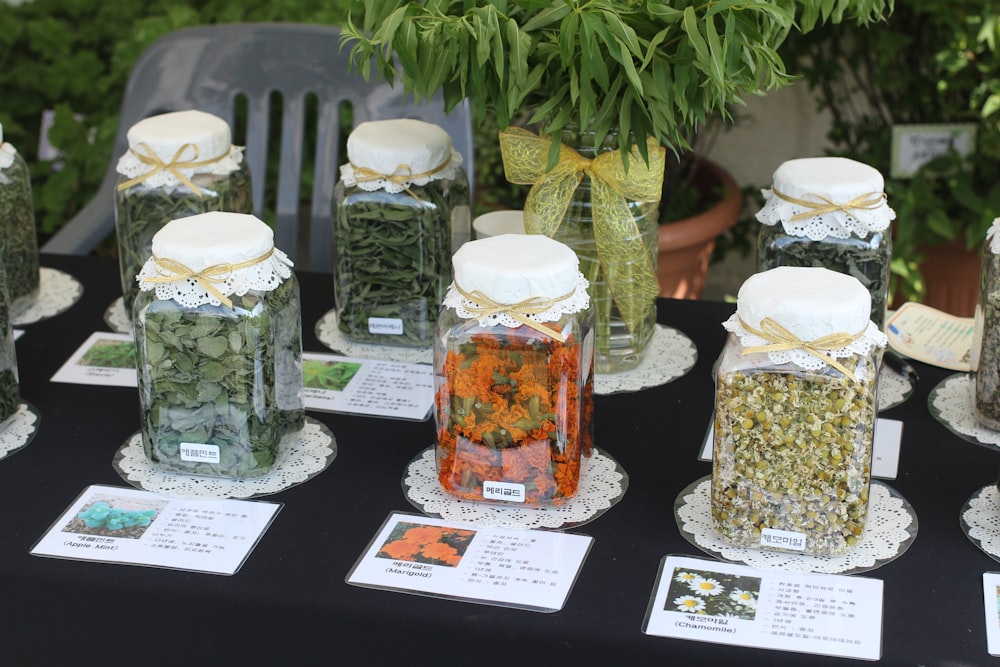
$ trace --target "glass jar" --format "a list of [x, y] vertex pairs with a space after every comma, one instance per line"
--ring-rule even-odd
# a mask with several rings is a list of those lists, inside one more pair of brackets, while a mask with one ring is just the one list
[[763, 191], [766, 203], [756, 216], [761, 223], [757, 246], [757, 271], [763, 271], [780, 266], [821, 267], [856, 277], [867, 288], [871, 296], [871, 318], [880, 329], [884, 329], [889, 292], [891, 245], [890, 223], [896, 215], [886, 202], [883, 177], [875, 168], [853, 160], [836, 157], [796, 159], [785, 162], [774, 172], [772, 189]]
[[0, 423], [4, 422], [17, 412], [21, 401], [15, 346], [11, 321], [10, 299], [7, 291], [5, 270], [0, 265]]
[[144, 452], [149, 460], [167, 470], [229, 478], [255, 477], [266, 473], [276, 464], [281, 439], [304, 425], [300, 301], [298, 285], [286, 255], [274, 247], [272, 229], [252, 215], [212, 212], [170, 221], [152, 240], [152, 256], [140, 270], [134, 324]]
[[241, 147], [231, 146], [231, 132], [227, 123], [214, 115], [196, 110], [186, 110], [149, 117], [133, 125], [128, 132], [129, 149], [118, 161], [115, 218], [125, 313], [131, 321], [138, 288], [135, 276], [151, 256], [152, 237], [171, 220], [210, 211], [252, 213], [251, 176]]
[[1000, 218], [995, 218], [982, 247], [980, 270], [980, 298], [975, 313], [975, 339], [972, 351], [972, 368], [975, 373], [974, 409], [977, 420], [988, 429], [1000, 430], [1000, 233]]
[[469, 186], [460, 154], [454, 150], [449, 135], [437, 125], [411, 119], [397, 119], [361, 123], [351, 132], [347, 144], [349, 162], [341, 167], [341, 178], [336, 187], [333, 213], [334, 287], [338, 328], [348, 339], [362, 342], [419, 347], [431, 346], [438, 310], [452, 276], [452, 254], [470, 238]]
[[462, 499], [539, 506], [558, 505], [579, 492], [581, 457], [590, 455], [592, 443], [593, 367], [593, 316], [585, 277], [579, 272], [577, 257], [570, 248], [545, 236], [512, 234], [467, 242], [454, 256], [455, 280], [447, 293], [436, 329], [434, 347], [437, 440], [436, 465], [443, 490]]
[[856, 278], [821, 268], [781, 267], [751, 276], [739, 290], [737, 312], [723, 325], [730, 333], [717, 366], [711, 507], [713, 525], [724, 539], [740, 547], [796, 551], [813, 556], [835, 556], [847, 552], [862, 538], [867, 518], [873, 440], [877, 406], [876, 395], [878, 370], [886, 338], [870, 318], [870, 294]]
[[39, 255], [29, 172], [25, 162], [12, 145], [3, 141], [3, 131], [0, 125], [0, 260], [5, 268], [9, 301], [8, 306], [10, 314], [16, 314], [30, 306], [38, 296], [40, 283]]

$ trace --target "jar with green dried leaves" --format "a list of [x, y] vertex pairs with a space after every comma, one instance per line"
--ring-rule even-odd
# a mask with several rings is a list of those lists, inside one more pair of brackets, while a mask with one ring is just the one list
[[716, 382], [711, 513], [714, 527], [724, 539], [740, 547], [794, 551], [813, 556], [834, 556], [846, 553], [862, 539], [867, 519], [876, 405], [877, 376], [886, 337], [870, 319], [870, 295], [856, 278], [821, 268], [781, 267], [751, 276], [739, 290], [737, 312], [723, 324], [730, 334], [719, 361]]
[[7, 284], [6, 273], [0, 264], [0, 423], [4, 422], [16, 413], [20, 404], [19, 380], [11, 317], [10, 299], [7, 290]]
[[12, 145], [3, 141], [3, 129], [0, 125], [0, 260], [5, 268], [10, 312], [16, 314], [31, 305], [37, 297], [40, 285], [39, 255], [29, 172], [24, 160]]
[[975, 312], [975, 340], [972, 352], [976, 359], [973, 364], [975, 375], [974, 408], [977, 420], [988, 429], [1000, 430], [1000, 232], [1000, 218], [995, 218], [982, 248], [980, 270], [980, 299]]
[[136, 275], [150, 257], [153, 236], [171, 220], [210, 211], [252, 213], [251, 180], [249, 169], [243, 157], [243, 148], [231, 145], [231, 131], [226, 121], [211, 114], [195, 110], [186, 110], [149, 117], [133, 125], [128, 132], [129, 148], [117, 163], [118, 178], [116, 194], [116, 228], [125, 313], [131, 320], [138, 289]]
[[763, 191], [766, 203], [756, 216], [761, 223], [757, 246], [757, 271], [764, 271], [778, 266], [821, 267], [849, 275], [859, 280], [871, 295], [871, 319], [884, 330], [889, 293], [891, 250], [890, 224], [896, 213], [887, 205], [882, 174], [870, 166], [847, 158], [823, 157], [788, 160], [774, 172], [771, 189]]
[[281, 440], [304, 425], [300, 299], [298, 285], [286, 255], [274, 247], [272, 229], [252, 215], [212, 212], [171, 221], [153, 237], [152, 256], [140, 271], [134, 323], [144, 452], [151, 462], [172, 471], [232, 478], [255, 477], [271, 471], [281, 453]]
[[435, 125], [410, 118], [360, 123], [347, 138], [348, 163], [341, 167], [341, 178], [336, 187], [334, 207], [334, 288], [338, 327], [347, 339], [364, 342], [415, 347], [430, 346], [439, 309], [452, 276], [451, 255], [470, 238], [469, 186], [460, 154], [454, 150], [447, 132]]

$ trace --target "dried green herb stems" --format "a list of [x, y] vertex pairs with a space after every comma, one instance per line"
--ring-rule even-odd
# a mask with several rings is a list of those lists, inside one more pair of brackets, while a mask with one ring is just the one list
[[[468, 227], [468, 186], [464, 179], [432, 181], [414, 190], [416, 197], [408, 193], [367, 192], [359, 188], [338, 186], [341, 193], [335, 211], [335, 296], [338, 307], [338, 327], [345, 335], [354, 340], [409, 346], [430, 346], [441, 302], [452, 276], [453, 229]], [[393, 320], [393, 329], [381, 331], [373, 324], [381, 319]], [[455, 216], [465, 216], [465, 220], [452, 222]]]
[[[298, 286], [294, 279], [288, 279], [268, 294], [253, 290], [242, 296], [232, 295], [233, 309], [209, 305], [187, 310], [170, 301], [154, 301], [153, 292], [143, 292], [138, 296], [136, 330], [139, 385], [143, 408], [143, 445], [148, 459], [173, 471], [228, 477], [256, 477], [269, 471], [276, 462], [282, 437], [303, 427], [304, 415], [301, 399], [301, 330]], [[219, 462], [185, 461], [180, 452], [183, 442], [219, 447]]]
[[[790, 366], [783, 370], [748, 370], [718, 374], [712, 495], [712, 515], [714, 526], [726, 539], [739, 546], [760, 547], [762, 530], [766, 528], [804, 534], [807, 555], [828, 556], [843, 554], [862, 537], [866, 522], [875, 413], [876, 363], [871, 356], [856, 356], [838, 360], [865, 379], [854, 383], [835, 370], [807, 371]], [[730, 342], [726, 354], [735, 354], [736, 343]]]
[[7, 294], [5, 273], [0, 266], [0, 422], [10, 418], [17, 410], [20, 403], [20, 397], [14, 341], [12, 334], [9, 301]]
[[252, 213], [250, 172], [244, 161], [241, 168], [227, 175], [196, 174], [189, 180], [200, 189], [200, 194], [183, 184], [169, 190], [140, 183], [117, 193], [116, 206], [116, 223], [125, 312], [131, 317], [138, 288], [135, 277], [151, 254], [152, 237], [171, 220], [211, 211], [226, 211], [240, 213]]
[[975, 413], [978, 420], [989, 429], [1000, 430], [1000, 258], [989, 250], [989, 240], [981, 259], [981, 291], [980, 304], [982, 323], [982, 337], [979, 352], [979, 361], [975, 376]]
[[17, 313], [30, 305], [37, 296], [40, 280], [37, 241], [29, 176], [26, 164], [19, 154], [14, 154], [12, 165], [0, 170], [0, 255], [7, 277], [7, 285], [11, 313]]

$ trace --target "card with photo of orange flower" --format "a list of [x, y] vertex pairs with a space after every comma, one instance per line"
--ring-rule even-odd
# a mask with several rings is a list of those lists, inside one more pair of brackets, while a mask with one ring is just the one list
[[476, 534], [477, 531], [399, 521], [375, 555], [379, 558], [453, 567], [457, 567]]

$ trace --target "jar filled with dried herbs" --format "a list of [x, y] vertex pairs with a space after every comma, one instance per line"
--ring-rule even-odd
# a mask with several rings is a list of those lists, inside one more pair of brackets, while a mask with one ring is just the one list
[[6, 271], [0, 265], [0, 423], [4, 422], [16, 413], [20, 404], [20, 396], [18, 370], [11, 318], [10, 298], [7, 289]]
[[11, 144], [3, 142], [3, 129], [0, 125], [0, 260], [5, 268], [10, 312], [15, 314], [30, 306], [37, 297], [40, 285], [39, 255], [29, 172], [26, 163]]
[[152, 255], [139, 272], [134, 326], [144, 452], [151, 462], [172, 471], [231, 478], [255, 477], [266, 473], [276, 464], [282, 438], [304, 426], [300, 300], [298, 285], [286, 255], [274, 247], [272, 229], [252, 215], [211, 212], [170, 221], [152, 240]]
[[975, 340], [972, 352], [975, 375], [974, 407], [977, 420], [988, 429], [1000, 430], [1000, 218], [995, 218], [982, 247], [980, 270], [980, 300], [975, 312]]
[[778, 266], [821, 267], [853, 276], [867, 288], [871, 296], [871, 318], [880, 329], [884, 329], [889, 292], [891, 245], [890, 224], [896, 214], [887, 204], [882, 175], [875, 168], [840, 156], [787, 160], [774, 172], [771, 189], [762, 191], [766, 202], [756, 216], [761, 223], [757, 247], [757, 271], [764, 271]]
[[136, 275], [150, 257], [152, 237], [171, 220], [210, 211], [252, 213], [250, 173], [241, 147], [231, 145], [231, 130], [225, 121], [211, 114], [195, 110], [186, 110], [149, 117], [133, 125], [128, 132], [129, 149], [117, 162], [116, 227], [125, 312], [131, 320], [138, 290]]
[[886, 337], [870, 318], [870, 294], [856, 278], [822, 268], [780, 267], [751, 276], [739, 290], [737, 310], [723, 325], [730, 334], [719, 361], [716, 384], [711, 511], [714, 528], [728, 541], [740, 547], [795, 551], [814, 556], [835, 556], [847, 552], [862, 539], [867, 518], [876, 405], [877, 376]]
[[591, 455], [592, 435], [594, 329], [587, 281], [579, 271], [576, 255], [568, 246], [542, 235], [513, 234], [467, 242], [454, 256], [455, 279], [449, 288], [437, 326], [434, 345], [437, 438], [435, 463], [443, 490], [462, 499], [539, 506], [560, 505], [579, 491], [582, 457]]
[[412, 119], [394, 119], [361, 123], [352, 131], [347, 141], [348, 163], [341, 167], [341, 178], [335, 189], [334, 217], [334, 288], [339, 330], [350, 340], [402, 346], [430, 347], [439, 308], [452, 275], [451, 255], [470, 238], [469, 188], [460, 153], [454, 150], [449, 135], [439, 126]]

